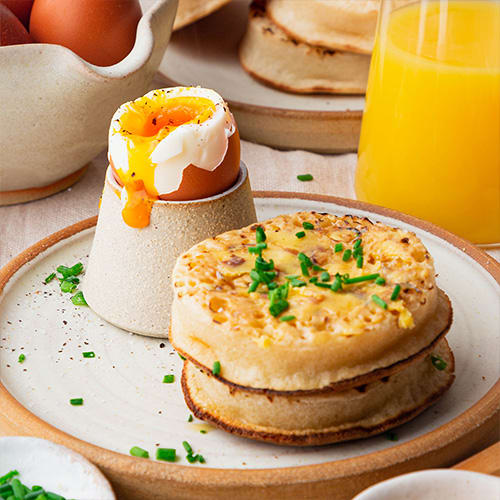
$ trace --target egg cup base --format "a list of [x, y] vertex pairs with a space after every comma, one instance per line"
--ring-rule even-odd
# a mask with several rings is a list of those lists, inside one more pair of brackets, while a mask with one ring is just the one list
[[205, 199], [189, 201], [170, 201], [158, 200], [153, 203], [149, 225], [140, 229], [130, 227], [122, 219], [122, 203], [118, 193], [120, 189], [108, 168], [94, 240], [82, 287], [87, 303], [96, 314], [113, 325], [130, 332], [152, 337], [167, 338], [170, 322], [170, 312], [173, 293], [171, 282], [172, 270], [178, 256], [198, 242], [226, 231], [248, 225], [257, 221], [247, 168], [241, 163], [239, 177], [234, 185], [222, 193]]
[[46, 186], [6, 191], [0, 191], [0, 206], [5, 206], [33, 201], [48, 197], [64, 190], [72, 186], [82, 178], [88, 168], [88, 164], [71, 174]]

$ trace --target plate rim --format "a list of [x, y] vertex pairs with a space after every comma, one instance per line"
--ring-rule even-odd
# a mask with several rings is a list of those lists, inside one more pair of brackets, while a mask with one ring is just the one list
[[[253, 488], [290, 487], [294, 494], [311, 492], [307, 485], [315, 484], [319, 488], [343, 484], [349, 491], [356, 487], [350, 483], [360, 480], [357, 484], [358, 488], [404, 472], [442, 465], [448, 465], [494, 442], [491, 436], [498, 427], [500, 412], [500, 377], [483, 397], [462, 413], [436, 429], [406, 442], [385, 449], [359, 456], [309, 465], [272, 468], [228, 469], [171, 464], [133, 457], [86, 442], [53, 426], [31, 412], [15, 399], [0, 381], [0, 435], [16, 433], [45, 438], [66, 446], [80, 453], [104, 471], [115, 486], [126, 477], [131, 480], [139, 481], [146, 477], [148, 482], [169, 481], [168, 487], [188, 487], [192, 491], [203, 492], [208, 487], [227, 488], [231, 489], [245, 487]], [[500, 265], [483, 251], [469, 242], [431, 223], [400, 212], [364, 202], [333, 196], [283, 191], [253, 191], [254, 198], [287, 199], [297, 199], [335, 204], [347, 208], [357, 209], [398, 220], [424, 230], [446, 241], [479, 264], [500, 285]], [[44, 238], [17, 255], [0, 270], [0, 301], [8, 281], [26, 264], [57, 243], [96, 225], [97, 215], [66, 227]], [[474, 434], [476, 439], [467, 439], [469, 434]]]
[[[331, 118], [337, 120], [361, 120], [363, 114], [363, 110], [333, 110], [329, 111], [325, 110], [316, 110], [298, 109], [275, 107], [264, 105], [253, 104], [225, 98], [230, 108], [240, 110], [252, 114], [256, 114], [264, 116], [276, 116], [282, 118], [289, 118], [308, 119], [315, 118], [325, 120]], [[182, 83], [177, 82], [169, 77], [164, 71], [158, 70], [157, 74], [168, 86], [182, 86]], [[334, 98], [338, 96], [348, 96], [359, 97], [354, 94], [317, 94], [323, 95], [327, 98]]]

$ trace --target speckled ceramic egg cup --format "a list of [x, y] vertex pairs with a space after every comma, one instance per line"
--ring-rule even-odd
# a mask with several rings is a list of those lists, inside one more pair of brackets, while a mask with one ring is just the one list
[[248, 225], [256, 221], [256, 214], [247, 169], [241, 162], [239, 178], [231, 188], [215, 196], [191, 201], [167, 201], [159, 200], [153, 203], [149, 225], [141, 229], [131, 228], [122, 219], [122, 203], [119, 197], [120, 188], [113, 177], [111, 168], [108, 168], [95, 236], [83, 284], [83, 290], [87, 302], [94, 312], [110, 323], [130, 332], [153, 337], [168, 337], [172, 297], [171, 272], [178, 256], [198, 242], [226, 231]]

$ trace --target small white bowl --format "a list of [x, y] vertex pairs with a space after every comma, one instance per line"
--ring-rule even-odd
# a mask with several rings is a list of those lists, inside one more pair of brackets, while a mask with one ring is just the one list
[[416, 472], [399, 476], [382, 482], [372, 486], [356, 496], [353, 500], [476, 500], [495, 500], [500, 499], [500, 478], [484, 474], [467, 471], [444, 469], [434, 469]]
[[110, 119], [120, 104], [144, 94], [149, 89], [170, 38], [178, 0], [157, 0], [151, 8], [145, 12], [139, 23], [134, 47], [127, 57], [113, 66], [101, 67], [90, 64], [65, 47], [52, 44], [29, 44], [0, 47], [0, 206], [37, 199], [64, 189], [76, 181], [83, 173], [85, 165], [106, 147]]
[[112, 500], [116, 498], [109, 482], [97, 468], [82, 456], [70, 449], [43, 439], [28, 437], [2, 437], [0, 441], [0, 476], [12, 470], [17, 470], [19, 474], [18, 479], [30, 488], [34, 485], [42, 486], [45, 490], [70, 498], [81, 500]]

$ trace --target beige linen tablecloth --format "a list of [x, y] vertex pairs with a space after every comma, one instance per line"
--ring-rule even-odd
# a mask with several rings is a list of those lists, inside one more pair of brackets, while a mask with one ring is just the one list
[[[106, 152], [102, 152], [90, 165], [83, 179], [71, 188], [58, 194], [39, 201], [0, 208], [0, 268], [24, 249], [52, 233], [78, 221], [97, 214], [99, 197], [102, 191], [105, 172], [107, 165]], [[334, 195], [349, 198], [354, 198], [353, 181], [356, 160], [356, 155], [321, 155], [300, 151], [282, 152], [263, 146], [242, 141], [242, 159], [249, 169], [252, 188], [256, 190], [289, 191]], [[315, 177], [312, 182], [301, 182], [297, 180], [297, 174], [310, 173]]]

